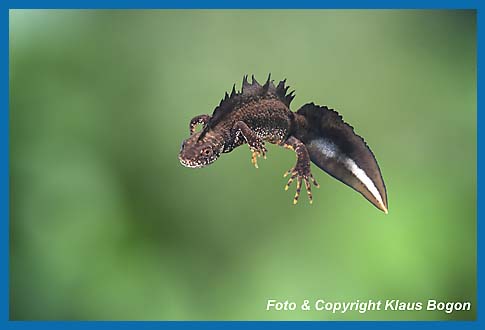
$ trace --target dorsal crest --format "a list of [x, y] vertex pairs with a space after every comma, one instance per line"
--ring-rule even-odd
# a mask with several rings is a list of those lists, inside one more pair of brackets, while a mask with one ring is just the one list
[[251, 84], [248, 80], [248, 75], [243, 76], [241, 91], [236, 91], [235, 83], [230, 94], [226, 92], [224, 97], [214, 111], [210, 121], [201, 134], [200, 139], [206, 134], [209, 129], [213, 127], [219, 122], [228, 114], [238, 109], [251, 101], [255, 101], [267, 99], [277, 99], [284, 103], [289, 108], [291, 103], [295, 96], [293, 91], [288, 93], [289, 86], [285, 86], [286, 79], [279, 82], [277, 86], [275, 86], [274, 82], [271, 78], [271, 74], [269, 74], [266, 82], [262, 86], [255, 78], [253, 74], [251, 77]]

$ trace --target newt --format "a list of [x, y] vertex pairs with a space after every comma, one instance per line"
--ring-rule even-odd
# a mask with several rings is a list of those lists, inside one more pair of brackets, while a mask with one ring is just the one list
[[[388, 210], [387, 191], [375, 156], [362, 137], [355, 133], [353, 127], [346, 123], [338, 112], [325, 106], [320, 106], [309, 102], [295, 112], [290, 110], [290, 105], [295, 96], [294, 90], [288, 93], [289, 87], [284, 79], [275, 85], [269, 74], [267, 81], [262, 85], [252, 76], [251, 84], [246, 74], [243, 78], [241, 91], [237, 91], [235, 83], [230, 94], [226, 92], [224, 97], [211, 115], [204, 114], [194, 117], [189, 124], [190, 137], [183, 141], [178, 158], [183, 166], [191, 168], [201, 168], [213, 163], [224, 153], [228, 153], [246, 143], [252, 153], [251, 162], [258, 168], [258, 157], [266, 158], [267, 150], [265, 146], [266, 142], [293, 150], [296, 154], [297, 160], [295, 165], [283, 175], [289, 177], [285, 190], [296, 180], [296, 192], [292, 203], [297, 204], [304, 183], [310, 203], [313, 202], [311, 185], [319, 186], [311, 172], [310, 161], [333, 177], [357, 191], [376, 207], [387, 214]], [[202, 130], [196, 131], [197, 125], [202, 125]]]

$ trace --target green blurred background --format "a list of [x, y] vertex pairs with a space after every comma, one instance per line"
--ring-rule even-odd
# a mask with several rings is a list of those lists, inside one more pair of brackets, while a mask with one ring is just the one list
[[[476, 302], [476, 20], [475, 11], [225, 10], [87, 11], [47, 10], [12, 10], [10, 16], [10, 128], [11, 204], [10, 319], [207, 320], [474, 319], [477, 312], [381, 312], [334, 314], [323, 312], [266, 312], [266, 299], [350, 301], [372, 299], [467, 301]], [[368, 142], [379, 161], [388, 190], [390, 215], [381, 213], [356, 192], [314, 167], [313, 172], [322, 187], [314, 192], [314, 205], [309, 205], [304, 194], [297, 206], [292, 205], [294, 189], [285, 193], [282, 174], [295, 163], [295, 153], [272, 145], [257, 171], [251, 164], [248, 147], [239, 148], [205, 169], [182, 168], [177, 158], [181, 141], [188, 136], [188, 121], [197, 114], [211, 113], [224, 94], [247, 73], [264, 81], [270, 71], [275, 80], [286, 78], [296, 93], [293, 110], [310, 101], [337, 109]]]

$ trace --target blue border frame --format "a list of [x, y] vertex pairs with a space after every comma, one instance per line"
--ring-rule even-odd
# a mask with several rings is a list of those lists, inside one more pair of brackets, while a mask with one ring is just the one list
[[168, 0], [164, 1], [156, 0], [84, 0], [72, 0], [68, 1], [54, 0], [34, 1], [36, 0], [7, 0], [2, 5], [3, 9], [7, 8], [12, 9], [26, 8], [33, 9], [52, 8], [81, 9], [96, 9], [107, 8], [114, 9], [119, 8], [126, 9], [130, 8], [135, 9], [237, 9], [270, 9], [274, 8], [287, 9], [389, 9], [478, 9], [480, 6], [478, 1], [465, 0], [461, 1], [455, 0], [396, 0], [392, 1], [380, 0], [369, 0], [365, 2], [357, 0], [327, 0], [323, 1], [313, 0], [303, 0], [296, 2], [291, 2], [287, 0], [268, 0], [264, 1], [252, 0], [247, 0], [239, 2], [219, 0]]
[[67, 321], [9, 321], [9, 267], [5, 267], [0, 274], [2, 300], [0, 306], [3, 316], [0, 320], [0, 329], [28, 329], [35, 328], [58, 329], [115, 328], [153, 329], [157, 328], [178, 329], [187, 327], [201, 329], [224, 329], [228, 327], [239, 329], [255, 328], [268, 329], [284, 328], [288, 329], [317, 328], [323, 327], [368, 329], [373, 328], [426, 328], [433, 327], [466, 329], [483, 327], [483, 316], [484, 308], [482, 303], [483, 289], [479, 282], [482, 273], [480, 234], [483, 230], [479, 220], [482, 216], [482, 208], [483, 196], [480, 192], [484, 180], [480, 172], [483, 163], [481, 150], [485, 137], [479, 130], [483, 125], [483, 115], [480, 110], [481, 106], [480, 98], [483, 87], [480, 80], [480, 64], [482, 39], [484, 35], [482, 24], [484, 20], [483, 7], [478, 1], [438, 0], [398, 0], [394, 1], [372, 0], [366, 2], [355, 0], [331, 1], [300, 0], [296, 2], [268, 0], [247, 0], [236, 3], [219, 0], [158, 1], [154, 0], [73, 0], [69, 1], [51, 0], [38, 1], [32, 0], [0, 0], [0, 35], [2, 47], [1, 58], [1, 103], [3, 107], [0, 120], [0, 149], [1, 153], [0, 172], [0, 209], [2, 218], [1, 235], [1, 265], [9, 265], [9, 94], [9, 9], [52, 9], [56, 8], [75, 9], [149, 9], [153, 8], [164, 9], [212, 9], [216, 8], [233, 9], [267, 9], [272, 8], [291, 9], [314, 9], [318, 8], [333, 9], [344, 8], [361, 9], [477, 9], [477, 131], [477, 236], [477, 263], [477, 321], [414, 321], [410, 322], [398, 321], [350, 321], [336, 322], [314, 321], [293, 321], [289, 322], [277, 321], [168, 321], [146, 322], [97, 321], [91, 322]]

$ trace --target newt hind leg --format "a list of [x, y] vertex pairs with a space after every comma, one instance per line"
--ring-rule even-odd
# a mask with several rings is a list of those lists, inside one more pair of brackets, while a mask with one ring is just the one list
[[266, 148], [263, 140], [259, 138], [255, 132], [245, 123], [243, 121], [239, 121], [235, 123], [234, 128], [237, 132], [243, 136], [249, 147], [252, 153], [251, 160], [252, 164], [257, 168], [258, 168], [257, 158], [260, 157], [266, 158], [267, 149]]
[[293, 136], [290, 136], [283, 144], [284, 147], [289, 149], [294, 150], [297, 156], [297, 161], [296, 165], [285, 173], [284, 177], [291, 175], [285, 187], [287, 191], [292, 182], [296, 179], [297, 183], [296, 191], [294, 199], [292, 204], [297, 204], [302, 186], [302, 182], [304, 182], [308, 197], [311, 205], [312, 201], [312, 196], [311, 185], [310, 181], [318, 188], [319, 186], [312, 174], [310, 168], [310, 158], [307, 150], [304, 144]]

